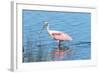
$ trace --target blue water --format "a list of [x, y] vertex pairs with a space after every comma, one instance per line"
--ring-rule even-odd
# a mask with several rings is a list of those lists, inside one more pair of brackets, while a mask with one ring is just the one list
[[[33, 62], [48, 61], [52, 61], [65, 60], [63, 61], [72, 60], [84, 60], [91, 59], [91, 14], [86, 12], [68, 12], [45, 11], [33, 10], [23, 10], [22, 13], [22, 17], [23, 17], [22, 21], [23, 25], [23, 42], [23, 62]], [[51, 31], [52, 30], [56, 30], [61, 31], [68, 34], [72, 37], [73, 40], [71, 41], [64, 41], [62, 42], [62, 46], [64, 49], [63, 54], [64, 52], [63, 57], [55, 57], [55, 55], [56, 52], [55, 51], [57, 47], [57, 43], [56, 40], [52, 39], [48, 34], [47, 29], [41, 30], [43, 26], [45, 20], [46, 21], [49, 23]], [[65, 51], [69, 51], [70, 52], [65, 52]], [[51, 52], [55, 52], [55, 53], [53, 53]], [[39, 33], [40, 32], [42, 33]]]

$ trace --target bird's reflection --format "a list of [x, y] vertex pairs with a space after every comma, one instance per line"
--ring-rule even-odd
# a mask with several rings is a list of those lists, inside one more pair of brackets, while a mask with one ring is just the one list
[[54, 48], [54, 51], [53, 49], [51, 53], [52, 55], [53, 60], [54, 59], [58, 59], [63, 60], [65, 56], [71, 54], [72, 51], [70, 47], [62, 47], [58, 48]]

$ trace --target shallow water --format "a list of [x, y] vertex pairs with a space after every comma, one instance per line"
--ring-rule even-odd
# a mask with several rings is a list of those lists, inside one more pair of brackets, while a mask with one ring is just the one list
[[[27, 10], [23, 10], [22, 14], [23, 16], [23, 62], [32, 62], [49, 61], [58, 61], [65, 60], [63, 61], [72, 60], [84, 60], [91, 59], [91, 33], [90, 35], [91, 27], [91, 14], [89, 13], [71, 12], [63, 12], [45, 11], [41, 11]], [[61, 31], [68, 34], [72, 37], [73, 40], [71, 41], [63, 41], [61, 45], [63, 49], [59, 51], [57, 48], [58, 47], [57, 44], [56, 40], [52, 39], [48, 34], [47, 29], [41, 30], [43, 26], [44, 21], [48, 21], [51, 30], [56, 30]], [[40, 32], [42, 33], [39, 33]]]

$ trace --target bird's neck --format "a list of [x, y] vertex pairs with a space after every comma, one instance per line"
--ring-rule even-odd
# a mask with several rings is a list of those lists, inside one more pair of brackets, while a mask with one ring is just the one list
[[49, 25], [48, 23], [47, 30], [47, 31], [51, 30], [49, 29]]

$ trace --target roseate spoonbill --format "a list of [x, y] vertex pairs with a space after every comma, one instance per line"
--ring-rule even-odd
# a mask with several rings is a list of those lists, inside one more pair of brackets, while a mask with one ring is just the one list
[[48, 22], [44, 22], [44, 24], [43, 28], [45, 28], [46, 27], [49, 34], [53, 39], [57, 40], [58, 44], [58, 47], [60, 51], [61, 45], [61, 41], [71, 41], [72, 40], [71, 36], [70, 36], [66, 33], [59, 31], [54, 30], [50, 30]]

